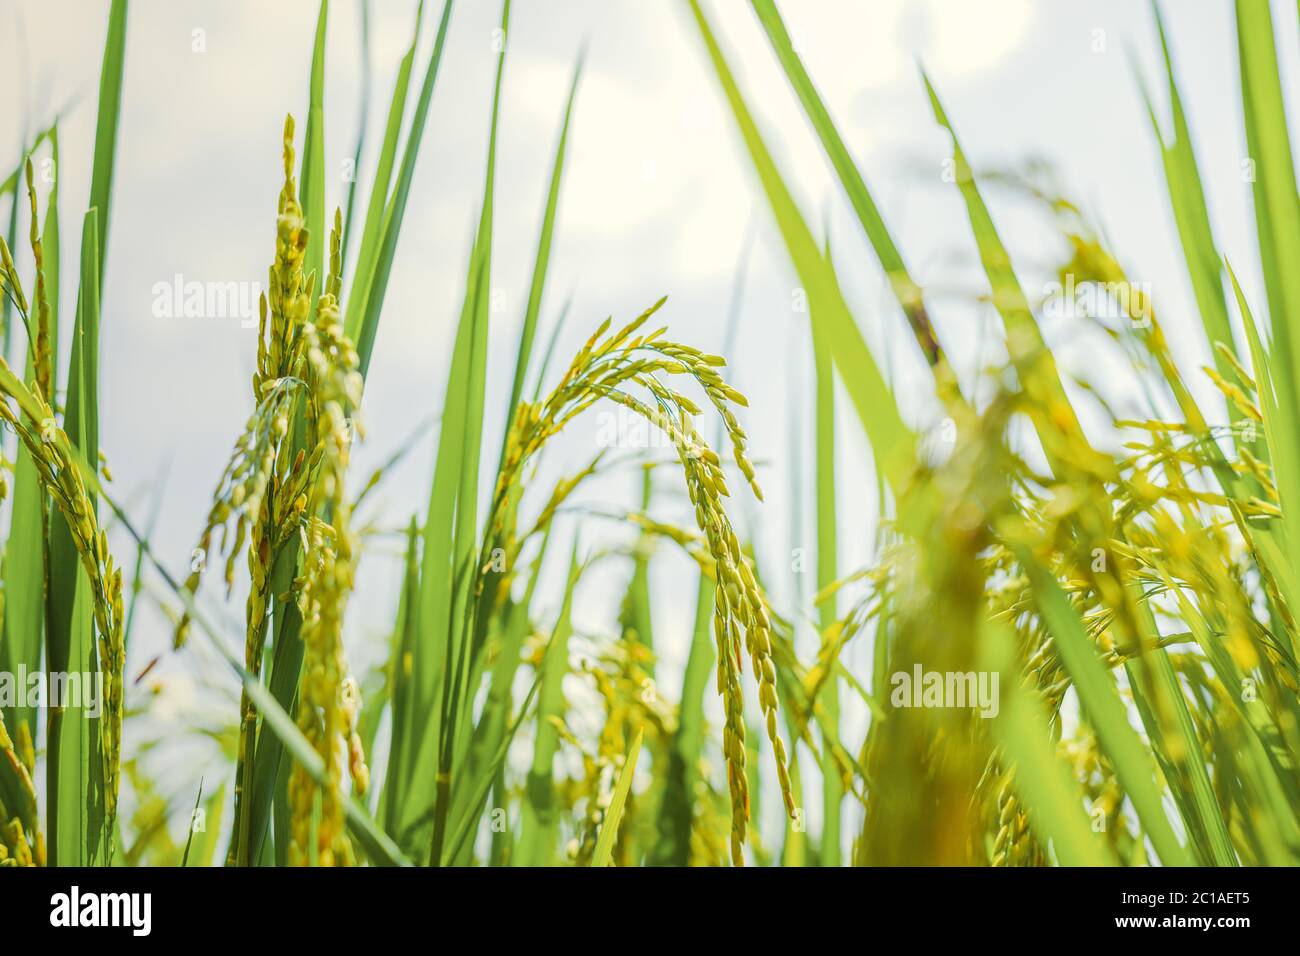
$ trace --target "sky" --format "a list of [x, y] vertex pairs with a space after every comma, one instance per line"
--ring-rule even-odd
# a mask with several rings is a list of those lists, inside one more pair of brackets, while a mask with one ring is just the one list
[[[516, 0], [509, 29], [499, 148], [485, 447], [498, 448], [555, 141], [575, 60], [585, 51], [542, 320], [544, 337], [569, 303], [556, 354], [564, 362], [606, 315], [626, 321], [662, 295], [671, 336], [707, 351], [722, 351], [738, 262], [746, 262], [730, 375], [752, 404], [742, 417], [767, 503], [738, 502], [782, 606], [795, 613], [796, 578], [787, 569], [797, 527], [811, 524], [811, 353], [806, 315], [795, 310], [797, 283], [685, 3], [674, 0]], [[1145, 80], [1160, 117], [1168, 105], [1151, 6], [1132, 0], [808, 0], [781, 4], [792, 37], [931, 305], [943, 341], [965, 376], [998, 354], [960, 196], [941, 174], [951, 145], [933, 120], [918, 73], [925, 66], [978, 173], [1048, 163], [1061, 190], [1088, 211], [1136, 281], [1150, 289], [1185, 372], [1207, 361], [1166, 196], [1156, 141], [1138, 89]], [[257, 331], [239, 317], [168, 316], [157, 300], [178, 281], [263, 283], [272, 258], [282, 122], [290, 111], [304, 124], [316, 4], [305, 0], [135, 0], [131, 7], [102, 316], [101, 429], [117, 492], [141, 523], [157, 508], [154, 548], [175, 572], [184, 572], [228, 451], [249, 413]], [[404, 446], [409, 451], [364, 515], [392, 533], [427, 508], [437, 429], [410, 436], [440, 408], [482, 179], [501, 7], [483, 0], [456, 3], [367, 384], [364, 440], [353, 459], [361, 476]], [[919, 429], [935, 426], [937, 411], [922, 392], [922, 367], [849, 206], [750, 9], [743, 0], [706, 3], [731, 64], [805, 216], [827, 237], [859, 325], [881, 364], [890, 369], [905, 418]], [[79, 0], [9, 0], [0, 6], [1, 165], [16, 159], [29, 136], [59, 114], [63, 258], [71, 262], [89, 190], [96, 92], [108, 7]], [[1220, 248], [1241, 269], [1247, 292], [1261, 302], [1239, 109], [1235, 42], [1228, 0], [1181, 0], [1162, 4]], [[325, 88], [327, 204], [343, 204], [359, 122], [363, 75], [358, 2], [330, 3]], [[864, 438], [841, 391], [837, 466], [841, 569], [863, 567], [875, 551], [876, 491]], [[389, 532], [371, 540], [348, 622], [350, 652], [358, 669], [378, 664], [395, 613], [401, 538]], [[414, 0], [376, 0], [371, 6], [369, 127], [358, 177], [368, 183], [396, 71], [414, 23]], [[133, 693], [162, 717], [194, 713], [209, 692], [225, 707], [236, 689], [201, 648], [165, 659]], [[675, 693], [695, 602], [686, 561], [665, 551], [654, 567], [656, 631], [668, 693]], [[1039, 212], [1009, 191], [990, 189], [987, 197], [1029, 287], [1044, 281], [1063, 254]], [[1137, 402], [1122, 363], [1076, 326], [1048, 329], [1069, 370], [1092, 376], [1123, 406]], [[580, 593], [576, 618], [587, 647], [612, 633], [628, 565], [607, 560]], [[577, 422], [542, 466], [541, 485], [581, 466], [594, 454], [599, 419]], [[167, 621], [146, 598], [127, 667], [134, 675], [169, 645]], [[603, 511], [634, 506], [638, 475], [630, 467], [594, 484], [582, 501]], [[1287, 90], [1300, 89], [1296, 4], [1273, 2]], [[564, 529], [592, 551], [621, 539], [613, 522], [570, 516]], [[240, 645], [242, 602], [208, 586], [203, 597]], [[659, 510], [687, 521], [683, 493], [661, 470]], [[442, 4], [429, 2], [412, 84], [421, 78]], [[1208, 381], [1188, 375], [1211, 408], [1218, 400]], [[62, 301], [75, 300], [74, 270], [64, 269]], [[132, 553], [120, 529], [113, 544]]]

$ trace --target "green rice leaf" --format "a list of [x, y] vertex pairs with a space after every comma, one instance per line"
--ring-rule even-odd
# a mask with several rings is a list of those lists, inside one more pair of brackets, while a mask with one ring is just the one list
[[643, 728], [638, 730], [630, 746], [613, 793], [610, 804], [605, 813], [590, 866], [602, 868], [611, 865], [612, 854], [635, 773], [636, 766], [641, 749], [644, 732]]
[[983, 669], [999, 672], [1004, 701], [994, 721], [994, 733], [1013, 770], [1012, 785], [1028, 809], [1032, 829], [1045, 846], [1049, 843], [1063, 866], [1114, 866], [1116, 861], [1106, 845], [1091, 830], [1084, 809], [1082, 792], [1054, 751], [1046, 717], [1037, 697], [1023, 686], [1016, 671], [1011, 667], [1013, 638], [1002, 626], [985, 621], [980, 644], [986, 658], [981, 665]]
[[1270, 5], [1252, 0], [1236, 0], [1236, 17], [1244, 117], [1249, 153], [1247, 169], [1252, 173], [1259, 250], [1265, 278], [1273, 343], [1279, 354], [1279, 374], [1274, 378], [1284, 406], [1294, 413], [1300, 393], [1296, 384], [1300, 379], [1300, 356], [1296, 350], [1297, 318], [1300, 314], [1300, 271], [1292, 265], [1300, 259], [1300, 205]]
[[575, 588], [584, 568], [579, 559], [575, 542], [562, 606], [542, 665], [541, 684], [531, 767], [527, 777], [515, 866], [547, 866], [554, 858], [559, 820], [559, 806], [553, 778], [553, 766], [559, 743], [559, 734], [554, 722], [563, 718], [565, 703], [562, 688], [563, 680], [568, 670], [568, 645], [572, 632], [572, 607]]
[[[538, 319], [541, 308], [557, 213], [570, 124], [583, 62], [581, 56], [574, 69], [553, 162], [545, 209], [543, 215], [530, 287], [517, 354], [514, 379], [507, 411], [506, 434], [512, 423], [513, 414], [521, 398], [528, 371]], [[503, 438], [502, 455], [505, 451]]]
[[1083, 626], [1057, 582], [1039, 566], [1027, 560], [1036, 599], [1067, 670], [1072, 677], [1086, 717], [1095, 729], [1125, 791], [1133, 802], [1142, 825], [1165, 865], [1187, 866], [1194, 863], [1193, 858], [1178, 841], [1162, 808], [1162, 795], [1149, 757], [1131, 726], [1116, 688], [1085, 632]]
[[914, 441], [844, 299], [831, 266], [821, 254], [754, 121], [698, 0], [690, 0], [690, 6], [714, 70], [728, 101], [807, 298], [811, 321], [823, 327], [830, 350], [871, 444], [879, 468], [896, 492], [904, 485], [912, 458]]
[[[414, 113], [394, 191], [384, 207], [382, 230], [373, 239], [364, 234], [359, 261], [364, 261], [374, 242], [374, 266], [370, 278], [354, 282], [353, 296], [360, 288], [365, 308], [356, 318], [349, 312], [346, 330], [357, 346], [362, 377], [367, 374], [395, 253], [438, 70], [442, 55], [452, 8], [452, 0], [446, 0], [436, 36], [433, 50]], [[393, 96], [396, 119], [400, 122], [401, 113], [399, 98], [404, 102], [405, 84], [399, 73], [399, 87]], [[386, 132], [385, 150], [390, 146]], [[395, 113], [390, 112], [390, 129]], [[374, 188], [379, 189], [378, 177]], [[369, 221], [365, 231], [370, 232]]]
[[868, 240], [886, 274], [891, 290], [902, 308], [915, 339], [928, 363], [933, 366], [943, 360], [943, 352], [925, 307], [921, 288], [913, 279], [863, 179], [801, 59], [796, 51], [774, 0], [751, 0], [752, 5], [789, 82], [796, 93], [847, 195]]
[[[380, 240], [406, 101], [424, 7], [422, 0], [418, 5], [410, 46], [399, 64], [382, 143], [371, 188], [358, 255], [347, 297], [345, 330], [353, 342], [357, 341], [360, 322], [365, 310], [371, 279], [380, 249]], [[349, 233], [353, 229], [349, 212]]]
[[95, 289], [98, 295], [102, 290], [109, 224], [125, 56], [125, 41], [128, 0], [111, 0], [107, 36], [101, 69], [90, 197], [90, 207], [98, 210], [96, 243], [99, 257], [97, 264], [99, 286]]
[[[1235, 354], [1235, 345], [1229, 320], [1223, 286], [1222, 262], [1218, 253], [1188, 123], [1174, 69], [1164, 23], [1156, 3], [1152, 0], [1153, 14], [1156, 20], [1167, 81], [1172, 119], [1172, 139], [1166, 139], [1145, 88], [1142, 92], [1156, 137], [1159, 143], [1169, 196], [1193, 292], [1207, 340], [1207, 347], [1220, 374], [1231, 375], [1231, 363], [1213, 346], [1221, 342]], [[1228, 402], [1229, 416], [1235, 421], [1239, 416], [1234, 406]]]
[[315, 32], [309, 87], [309, 106], [300, 171], [301, 200], [308, 237], [308, 243], [303, 266], [304, 275], [316, 275], [316, 296], [320, 295], [324, 288], [324, 259], [328, 236], [325, 208], [324, 183], [324, 92], [325, 53], [328, 12], [328, 0], [321, 0]]
[[[48, 842], [50, 860], [57, 865], [92, 865], [105, 847], [102, 782], [100, 769], [97, 719], [83, 719], [81, 714], [51, 707], [48, 728], [47, 804], [51, 807]], [[51, 517], [50, 579], [46, 610], [47, 628], [46, 660], [49, 672], [97, 673], [98, 665], [87, 583], [69, 528], [60, 511]], [[70, 441], [86, 461], [98, 461], [97, 348], [99, 315], [98, 237], [100, 233], [97, 209], [90, 209], [83, 220], [80, 281], [64, 428]]]

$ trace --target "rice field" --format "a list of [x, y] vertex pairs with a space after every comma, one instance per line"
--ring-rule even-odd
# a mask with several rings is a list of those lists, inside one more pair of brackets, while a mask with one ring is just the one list
[[[114, 481], [108, 429], [180, 429], [160, 408], [106, 406], [100, 380], [133, 359], [106, 276], [131, 249], [112, 223], [132, 197], [114, 188], [137, 146], [117, 133], [132, 94], [133, 29], [149, 5], [109, 2], [98, 87], [68, 109], [94, 111], [93, 153], [67, 165], [90, 173], [86, 208], [59, 201], [60, 112], [38, 117], [0, 191], [2, 238], [3, 628], [0, 632], [0, 866], [1294, 866], [1300, 855], [1300, 436], [1288, 424], [1300, 403], [1300, 213], [1295, 154], [1297, 10], [1265, 0], [1226, 0], [1238, 129], [1201, 128], [1184, 61], [1152, 3], [1161, 73], [1133, 69], [1131, 98], [1149, 120], [1149, 140], [1123, 161], [1161, 166], [1172, 249], [1194, 309], [1167, 317], [1156, 289], [1128, 274], [1126, 248], [1050, 177], [984, 165], [962, 149], [970, 127], [922, 65], [920, 89], [945, 153], [939, 183], [960, 215], [935, 226], [970, 246], [979, 286], [969, 297], [990, 316], [974, 366], [935, 288], [819, 91], [819, 63], [796, 43], [776, 1], [672, 3], [710, 85], [702, 90], [745, 164], [756, 224], [791, 275], [794, 320], [810, 361], [786, 382], [750, 374], [732, 357], [747, 338], [773, 334], [746, 318], [747, 247], [739, 254], [723, 346], [704, 340], [665, 287], [626, 312], [572, 310], [549, 270], [562, 243], [571, 125], [583, 122], [584, 60], [568, 63], [557, 125], [529, 157], [544, 203], [529, 235], [499, 200], [499, 146], [527, 72], [511, 73], [511, 0], [499, 5], [489, 89], [469, 85], [445, 59], [460, 3], [419, 3], [394, 63], [372, 69], [369, 3], [303, 5], [302, 32], [276, 40], [310, 62], [305, 103], [267, 90], [257, 123], [282, 130], [278, 151], [257, 158], [277, 176], [252, 236], [267, 278], [248, 299], [240, 380], [222, 395], [242, 425], [212, 441], [214, 469], [179, 530], [193, 550], [159, 547], [164, 477], [140, 490]], [[450, 96], [482, 99], [487, 147], [455, 158], [474, 175], [472, 223], [425, 406], [398, 423], [368, 416], [367, 385], [390, 374], [382, 347], [409, 301], [388, 292], [421, 264], [402, 253], [425, 226], [422, 151], [445, 133], [438, 108]], [[1241, 203], [1253, 230], [1248, 261], [1225, 257], [1193, 130], [1243, 143]], [[791, 140], [817, 151], [856, 235], [833, 237], [789, 170]], [[333, 36], [360, 46], [365, 93], [358, 124], [327, 109]], [[988, 203], [999, 190], [1015, 192], [1050, 236], [1050, 266], [1016, 260], [1010, 230]], [[755, 389], [787, 389], [804, 457], [761, 446]], [[236, 305], [246, 289], [187, 289], [179, 275], [154, 296], [157, 317]], [[796, 547], [763, 548], [769, 481], [790, 488]], [[528, 246], [526, 295], [503, 311], [497, 298], [505, 242]], [[1079, 375], [1056, 342], [1064, 320], [1111, 357]], [[753, 77], [774, 70], [802, 122], [778, 126]], [[762, 32], [765, 63], [741, 62], [720, 25], [737, 19]], [[847, 500], [874, 507], [865, 562], [847, 559], [864, 528], [845, 520]], [[868, 308], [848, 289], [864, 271], [881, 277], [882, 306]], [[188, 673], [204, 704], [176, 711], [167, 688]], [[419, 472], [420, 497], [385, 494], [402, 470]], [[355, 159], [340, 187], [331, 160], [342, 141]], [[630, 289], [658, 282], [627, 261]], [[1113, 397], [1116, 367], [1134, 399]], [[599, 593], [604, 620], [579, 611]]]

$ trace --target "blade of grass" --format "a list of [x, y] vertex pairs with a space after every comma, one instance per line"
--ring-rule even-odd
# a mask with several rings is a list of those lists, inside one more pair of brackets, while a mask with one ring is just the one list
[[51, 151], [50, 158], [55, 175], [48, 195], [46, 217], [41, 238], [43, 252], [47, 299], [49, 310], [49, 339], [51, 343], [50, 376], [51, 390], [57, 395], [59, 386], [59, 370], [58, 351], [59, 333], [61, 256], [60, 252], [59, 203], [59, 182], [57, 173], [60, 162], [57, 123], [50, 128], [49, 137]]
[[[649, 533], [643, 531], [634, 547], [632, 556], [633, 570], [620, 612], [620, 625], [623, 640], [637, 642], [648, 650], [643, 666], [648, 678], [654, 679], [653, 630], [649, 573], [650, 552], [654, 539]], [[647, 467], [642, 469], [642, 487], [640, 509], [641, 514], [649, 514], [653, 493], [652, 470]]]
[[[126, 0], [112, 0], [101, 70], [89, 209], [83, 221], [81, 271], [68, 384], [64, 428], [76, 449], [90, 462], [98, 463], [98, 353], [100, 306], [125, 55]], [[49, 715], [49, 771], [47, 775], [48, 802], [52, 809], [49, 839], [50, 859], [61, 865], [91, 863], [112, 841], [104, 839], [105, 822], [102, 768], [99, 764], [98, 720], [81, 720], [69, 727], [60, 708], [52, 708]], [[68, 527], [61, 514], [52, 516], [49, 589], [47, 603], [47, 662], [51, 671], [93, 672], [98, 668], [85, 580]]]
[[[540, 672], [530, 687], [521, 704], [518, 716], [504, 734], [491, 763], [489, 772], [484, 775], [469, 799], [463, 802], [469, 811], [460, 817], [460, 823], [452, 829], [450, 838], [447, 843], [448, 848], [447, 861], [454, 861], [467, 845], [468, 838], [475, 830], [479, 815], [473, 811], [473, 807], [482, 807], [484, 801], [501, 772], [510, 746], [519, 728], [528, 716], [532, 702], [543, 680]], [[544, 654], [549, 652], [549, 645]]]
[[[98, 720], [70, 719], [63, 708], [48, 709], [47, 803], [50, 808], [49, 855], [55, 865], [90, 865], [96, 858], [103, 834], [103, 794], [93, 786], [99, 767]], [[57, 673], [89, 673], [97, 670], [94, 634], [86, 592], [87, 584], [70, 530], [60, 512], [51, 518], [50, 579], [46, 610], [48, 670]], [[98, 212], [92, 207], [83, 220], [80, 281], [64, 428], [73, 446], [88, 461], [98, 461], [97, 349], [99, 309], [98, 252]]]
[[[553, 162], [545, 209], [543, 215], [522, 331], [520, 337], [510, 400], [507, 409], [506, 434], [512, 424], [513, 414], [522, 396], [531, 356], [544, 290], [558, 208], [560, 190], [573, 107], [582, 70], [583, 57], [580, 55], [574, 69]], [[503, 438], [502, 457], [505, 453], [505, 439]]]
[[380, 819], [391, 836], [396, 834], [395, 823], [398, 817], [396, 801], [401, 791], [400, 783], [407, 775], [402, 763], [408, 754], [400, 744], [412, 735], [412, 706], [411, 665], [418, 636], [419, 603], [419, 527], [413, 516], [408, 527], [403, 582], [398, 614], [395, 645], [389, 667], [389, 680], [391, 688], [391, 741], [380, 804], [382, 808]]
[[321, 0], [315, 31], [309, 86], [309, 105], [300, 170], [301, 202], [308, 238], [308, 243], [303, 262], [304, 276], [316, 275], [315, 296], [319, 296], [324, 290], [324, 258], [328, 237], [326, 222], [324, 187], [324, 85], [326, 44], [328, 13], [328, 0]]
[[394, 797], [400, 816], [392, 822], [396, 832], [405, 832], [411, 824], [413, 808], [432, 802], [421, 798], [435, 772], [440, 720], [438, 682], [444, 669], [447, 638], [451, 627], [454, 557], [454, 531], [457, 500], [455, 490], [462, 467], [463, 437], [471, 348], [470, 310], [473, 277], [471, 277], [452, 354], [444, 400], [434, 474], [422, 534], [419, 609], [419, 640], [412, 648], [411, 671], [412, 712], [433, 716], [419, 725], [419, 731], [400, 742], [405, 751], [399, 759], [406, 778], [394, 781], [402, 795]]
[[361, 55], [361, 86], [358, 128], [344, 210], [344, 232], [341, 240], [340, 255], [345, 270], [350, 259], [350, 250], [354, 229], [353, 211], [359, 179], [357, 172], [361, 164], [366, 139], [371, 101], [370, 22], [370, 0], [361, 0], [359, 7], [361, 26], [359, 40]]
[[1010, 356], [1020, 375], [1022, 386], [1032, 399], [1030, 416], [1049, 463], [1055, 468], [1060, 467], [1062, 443], [1086, 444], [1084, 433], [1063, 385], [1052, 353], [1048, 350], [1005, 246], [980, 193], [964, 150], [928, 76], [922, 71], [922, 77], [936, 120], [951, 137], [955, 179], [966, 206], [971, 228], [996, 309], [1002, 319]]
[[690, 858], [690, 836], [694, 814], [694, 793], [699, 774], [699, 760], [706, 741], [705, 701], [710, 691], [710, 681], [716, 658], [711, 627], [714, 610], [714, 580], [701, 573], [699, 577], [694, 623], [680, 696], [678, 725], [671, 742], [665, 788], [658, 827], [659, 839], [650, 852], [650, 863], [661, 866], [687, 866]]
[[96, 246], [98, 251], [97, 269], [98, 277], [97, 296], [102, 290], [110, 216], [112, 190], [124, 68], [126, 27], [128, 7], [127, 0], [112, 0], [100, 77], [93, 166], [89, 206], [98, 210]]
[[[4, 555], [4, 579], [3, 638], [0, 642], [0, 669], [8, 673], [39, 672], [44, 641], [46, 579], [48, 555], [47, 531], [48, 499], [39, 482], [35, 465], [21, 441], [16, 447], [13, 507]], [[57, 343], [58, 283], [59, 279], [58, 186], [56, 177], [48, 196], [45, 222], [41, 231], [42, 269], [49, 312], [49, 335], [51, 343]], [[17, 735], [24, 725], [34, 742], [39, 735], [35, 708], [17, 706], [5, 708], [3, 716], [12, 734]], [[29, 342], [24, 380], [36, 381], [36, 370]], [[47, 130], [57, 170], [57, 123]], [[51, 355], [51, 371], [58, 364]]]
[[[1231, 375], [1231, 364], [1212, 346], [1220, 341], [1236, 354], [1223, 286], [1222, 263], [1217, 250], [1206, 203], [1205, 194], [1175, 73], [1164, 23], [1157, 4], [1152, 0], [1151, 4], [1159, 35], [1168, 88], [1173, 127], [1171, 143], [1165, 140], [1148, 98], [1148, 112], [1161, 149], [1169, 195], [1193, 291], [1214, 363], [1222, 375]], [[1235, 416], [1235, 409], [1229, 402], [1229, 412]]]
[[875, 454], [877, 465], [896, 492], [904, 485], [912, 459], [913, 439], [843, 297], [832, 268], [822, 256], [751, 115], [698, 0], [688, 1], [712, 64], [738, 126], [807, 297], [812, 321], [824, 327], [831, 352]]
[[1300, 271], [1293, 266], [1300, 258], [1300, 202], [1282, 89], [1270, 5], [1252, 0], [1235, 0], [1245, 128], [1254, 178], [1253, 188], [1260, 255], [1264, 271], [1273, 341], [1286, 374], [1275, 377], [1284, 405], [1294, 413], [1299, 396], [1295, 382], [1300, 381], [1300, 356], [1296, 350], [1296, 328], [1300, 315]]
[[1013, 639], [1004, 626], [984, 621], [981, 642], [982, 668], [999, 674], [1004, 700], [994, 720], [993, 731], [1013, 772], [1012, 785], [1028, 810], [1032, 828], [1044, 846], [1050, 844], [1062, 866], [1108, 866], [1116, 863], [1108, 847], [1091, 829], [1084, 811], [1083, 795], [1068, 769], [1056, 754], [1045, 714], [1038, 698], [1024, 686], [1012, 664]]
[[1134, 703], [1146, 727], [1158, 760], [1172, 785], [1172, 794], [1190, 830], [1189, 848], [1196, 852], [1204, 865], [1237, 866], [1238, 860], [1229, 830], [1200, 750], [1200, 744], [1183, 689], [1166, 650], [1157, 646], [1158, 627], [1149, 605], [1141, 605], [1141, 646], [1151, 649], [1125, 663]]
[[440, 801], [429, 859], [440, 860], [452, 785], [448, 769], [453, 743], [444, 729], [458, 707], [460, 655], [468, 599], [469, 577], [477, 534], [477, 489], [485, 373], [495, 145], [505, 47], [498, 58], [482, 207], [472, 247], [463, 302], [452, 354], [442, 411], [440, 435], [423, 536], [419, 609], [421, 640], [414, 649], [412, 686], [415, 712], [432, 715], [404, 744], [403, 766], [408, 769], [397, 804], [402, 815], [394, 824], [398, 833], [408, 831], [419, 808]]
[[1036, 600], [1064, 664], [1074, 683], [1086, 719], [1092, 724], [1110, 761], [1162, 863], [1169, 866], [1191, 866], [1195, 861], [1177, 839], [1163, 809], [1161, 793], [1149, 757], [1129, 722], [1117, 690], [1060, 585], [1026, 554], [1021, 557], [1030, 574]]
[[[360, 361], [360, 371], [363, 377], [367, 374], [389, 278], [424, 130], [427, 115], [442, 55], [452, 8], [452, 0], [446, 0], [436, 37], [434, 47], [415, 110], [394, 192], [386, 205], [372, 276], [363, 286], [365, 308], [353, 329], [350, 324], [347, 331], [356, 344]], [[363, 236], [361, 257], [370, 246]]]
[[194, 819], [201, 805], [203, 794], [203, 780], [201, 777], [193, 811], [190, 825], [187, 829], [187, 837], [182, 856], [180, 866], [183, 868], [188, 866], [189, 858], [195, 832]]
[[530, 401], [535, 403], [540, 399], [541, 391], [555, 353], [555, 349], [562, 331], [572, 303], [571, 297], [564, 302], [559, 312], [544, 352], [542, 361], [539, 367]]
[[[1256, 541], [1264, 551], [1268, 566], [1289, 606], [1294, 607], [1300, 591], [1300, 582], [1296, 582], [1293, 563], [1285, 557], [1282, 546], [1286, 541], [1300, 541], [1300, 440], [1289, 423], [1289, 413], [1283, 413], [1285, 398], [1275, 383], [1275, 378], [1289, 379], [1289, 373], [1276, 350], [1272, 353], [1265, 351], [1255, 319], [1231, 265], [1225, 264], [1249, 347], [1262, 412], [1266, 441], [1270, 449], [1274, 475], [1282, 507], [1282, 522], [1285, 541], [1273, 541], [1270, 535], [1256, 535]], [[1295, 635], [1288, 631], [1293, 655], [1300, 651]]]
[[[838, 579], [835, 473], [835, 385], [833, 360], [823, 332], [814, 323], [812, 330], [815, 376], [815, 418], [817, 591], [821, 593]], [[820, 861], [823, 866], [838, 867], [841, 863], [841, 806], [844, 790], [838, 767], [830, 747], [824, 745], [822, 757], [823, 787], [823, 832]], [[832, 673], [827, 679], [820, 695], [824, 721], [838, 731], [840, 722], [839, 685], [837, 677]], [[836, 626], [838, 617], [835, 597], [820, 602], [818, 609], [818, 629], [823, 636]]]
[[381, 146], [371, 187], [357, 258], [347, 296], [345, 329], [351, 340], [356, 341], [361, 317], [364, 313], [371, 278], [380, 247], [380, 241], [401, 128], [423, 13], [424, 5], [422, 0], [417, 7], [411, 42], [399, 65]]
[[593, 868], [602, 868], [611, 865], [612, 854], [635, 773], [636, 766], [642, 747], [643, 727], [637, 732], [629, 749], [612, 795], [610, 804], [604, 816], [591, 862]]
[[559, 810], [553, 777], [553, 765], [559, 742], [559, 733], [553, 721], [562, 719], [565, 705], [562, 684], [568, 669], [568, 644], [572, 631], [572, 607], [575, 588], [585, 567], [578, 557], [578, 545], [574, 542], [563, 603], [542, 666], [541, 685], [531, 766], [527, 776], [515, 865], [529, 867], [551, 865], [554, 859]]
[[193, 845], [190, 852], [192, 859], [191, 865], [205, 867], [213, 867], [218, 848], [218, 844], [225, 799], [226, 786], [222, 784], [209, 797], [204, 808], [204, 827], [193, 840]]
[[796, 51], [774, 0], [750, 0], [753, 8], [784, 71], [838, 176], [869, 242], [873, 249], [924, 357], [931, 366], [947, 362], [924, 304], [921, 288], [913, 279], [863, 179], [815, 86]]
[[[471, 774], [489, 780], [488, 770], [493, 768], [503, 742], [514, 731], [506, 732], [506, 723], [512, 711], [513, 689], [521, 661], [521, 651], [532, 626], [534, 600], [552, 535], [553, 523], [544, 532], [541, 544], [533, 563], [527, 586], [519, 603], [512, 602], [506, 614], [501, 641], [492, 670], [481, 718], [475, 728], [471, 762]], [[473, 827], [484, 809], [481, 803], [463, 809], [454, 808], [462, 818], [471, 812], [474, 816], [464, 824]], [[452, 865], [465, 865], [468, 861], [458, 860], [453, 852], [446, 857]]]
[[435, 866], [441, 862], [457, 772], [469, 742], [469, 711], [474, 700], [469, 681], [475, 649], [474, 583], [478, 576], [478, 494], [486, 382], [486, 355], [490, 317], [492, 249], [496, 155], [502, 89], [509, 37], [510, 0], [503, 0], [499, 34], [503, 39], [498, 53], [490, 121], [482, 206], [475, 241], [466, 301], [468, 361], [462, 372], [465, 389], [463, 401], [464, 418], [459, 424], [459, 479], [455, 499], [453, 590], [445, 657], [441, 663], [442, 677], [441, 720], [438, 725], [437, 799], [429, 859]]

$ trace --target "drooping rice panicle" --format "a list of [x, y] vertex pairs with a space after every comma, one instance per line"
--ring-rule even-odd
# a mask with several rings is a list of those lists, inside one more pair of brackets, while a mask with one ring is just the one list
[[64, 516], [90, 586], [100, 670], [103, 676], [104, 715], [101, 724], [101, 743], [104, 772], [104, 805], [107, 819], [111, 821], [116, 813], [120, 772], [124, 666], [122, 576], [107, 547], [107, 537], [99, 524], [77, 455], [63, 428], [58, 425], [53, 409], [37, 391], [29, 390], [0, 358], [0, 418], [14, 430], [33, 459], [41, 483]]
[[[716, 370], [723, 360], [663, 339], [663, 329], [644, 335], [635, 334], [662, 305], [662, 299], [626, 326], [610, 335], [608, 319], [581, 348], [553, 391], [541, 402], [520, 404], [507, 440], [489, 525], [494, 535], [504, 534], [510, 490], [527, 461], [552, 437], [583, 411], [605, 398], [630, 410], [663, 433], [676, 451], [699, 529], [705, 536], [716, 570], [717, 587], [713, 623], [717, 652], [717, 688], [725, 705], [724, 751], [727, 761], [732, 811], [732, 859], [741, 865], [749, 810], [741, 672], [741, 648], [749, 653], [787, 811], [794, 814], [785, 748], [778, 731], [776, 680], [766, 606], [722, 503], [729, 493], [719, 457], [695, 430], [692, 417], [701, 411], [693, 401], [665, 383], [665, 377], [688, 376], [701, 386], [723, 418], [741, 471], [757, 496], [761, 495], [744, 449], [745, 437], [730, 405], [747, 403], [743, 395], [723, 381]], [[649, 391], [653, 406], [625, 389], [634, 385]]]

